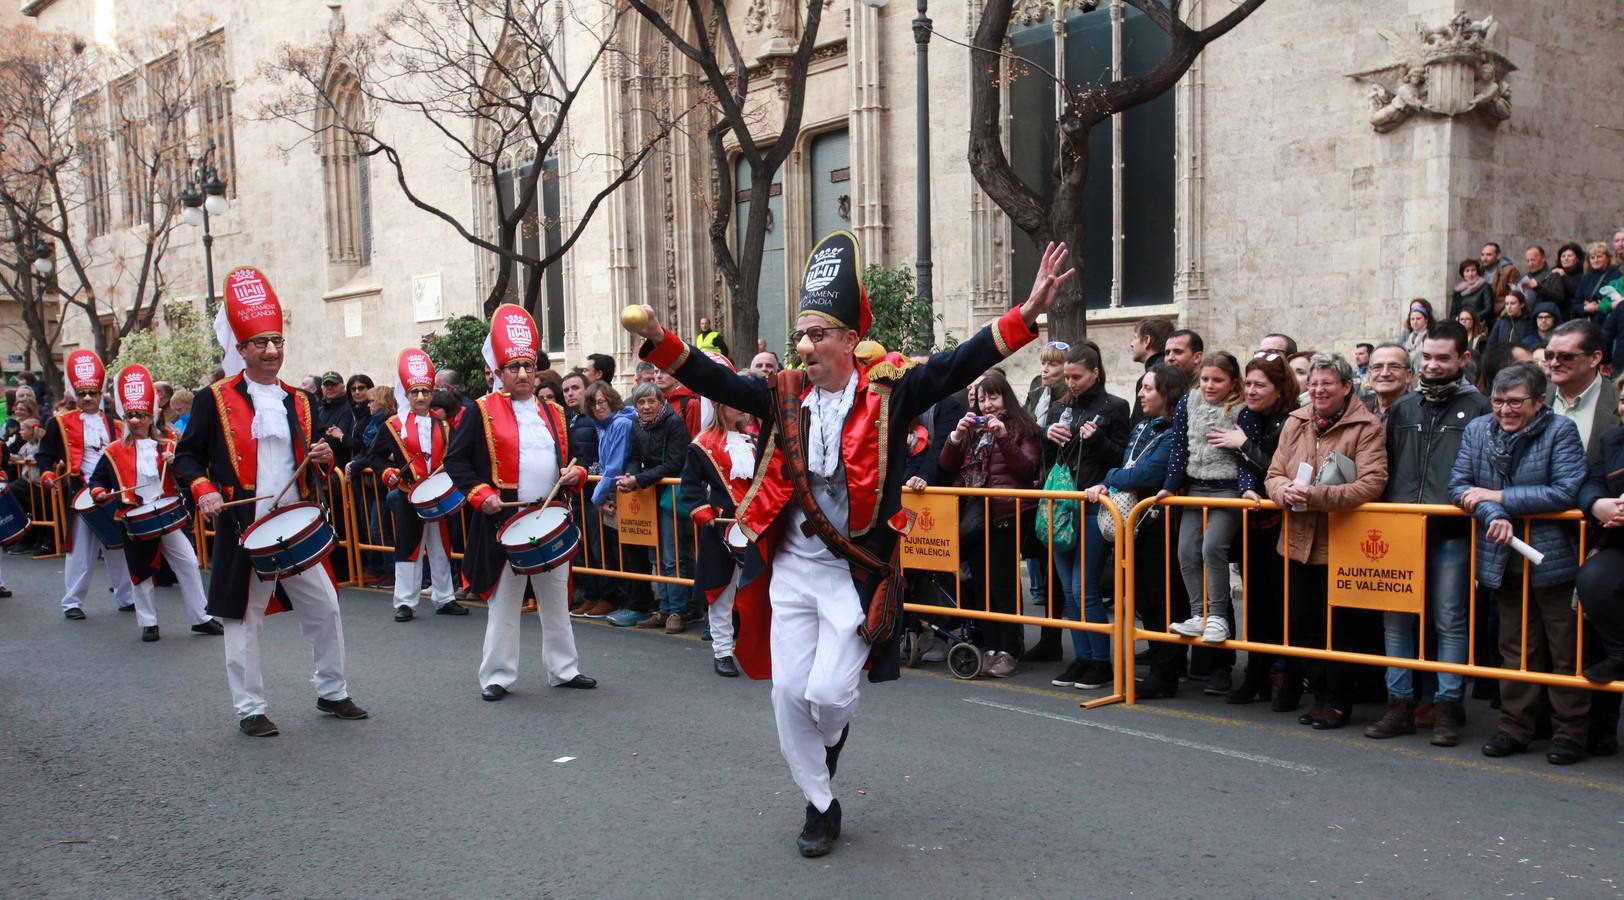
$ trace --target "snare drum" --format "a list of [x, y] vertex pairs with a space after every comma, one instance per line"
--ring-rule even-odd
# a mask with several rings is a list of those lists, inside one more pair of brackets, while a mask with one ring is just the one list
[[9, 545], [25, 537], [32, 526], [31, 519], [24, 510], [15, 492], [18, 482], [8, 480], [0, 489], [0, 545]]
[[742, 564], [750, 542], [739, 523], [735, 522], [726, 530], [724, 539], [727, 549], [737, 562]]
[[522, 509], [498, 530], [497, 538], [508, 557], [511, 569], [518, 575], [527, 575], [545, 572], [569, 561], [579, 550], [580, 534], [566, 506], [542, 506], [538, 504]]
[[242, 532], [239, 543], [249, 557], [258, 578], [264, 582], [298, 574], [320, 563], [335, 547], [335, 535], [321, 508], [316, 503], [302, 502], [275, 509], [259, 519]]
[[412, 487], [408, 495], [408, 500], [415, 509], [420, 518], [429, 521], [439, 520], [457, 511], [465, 501], [465, 495], [455, 487], [449, 475], [443, 471], [429, 476]]
[[75, 494], [72, 505], [74, 512], [88, 523], [106, 549], [118, 549], [123, 547], [126, 538], [123, 526], [119, 519], [119, 507], [116, 501], [116, 494], [110, 495], [98, 505], [91, 496], [91, 490], [88, 486], [81, 489]]
[[162, 497], [155, 501], [127, 511], [123, 519], [125, 532], [130, 540], [141, 541], [153, 540], [184, 527], [190, 519], [180, 498], [175, 496]]

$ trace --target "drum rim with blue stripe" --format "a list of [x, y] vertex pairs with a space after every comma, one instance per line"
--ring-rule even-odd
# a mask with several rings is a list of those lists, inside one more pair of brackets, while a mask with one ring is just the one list
[[[121, 519], [121, 510], [116, 502], [116, 496], [110, 495], [98, 504], [91, 494], [91, 487], [87, 486], [76, 492], [70, 505], [75, 515], [84, 519], [106, 549], [121, 549], [125, 542], [125, 529]], [[92, 502], [88, 508], [81, 509], [79, 503], [80, 496], [90, 497]], [[103, 533], [103, 528], [97, 528], [97, 521], [111, 519], [111, 525], [105, 527], [108, 533]], [[117, 536], [116, 540], [108, 540], [115, 531]]]
[[[537, 503], [520, 509], [497, 530], [496, 539], [507, 557], [510, 568], [517, 575], [529, 575], [542, 573], [566, 564], [576, 556], [581, 546], [580, 533], [566, 503]], [[556, 508], [564, 514], [559, 526], [538, 538], [532, 538], [523, 543], [510, 543], [506, 537], [511, 528], [531, 515]], [[568, 548], [557, 551], [551, 548], [562, 546], [563, 539], [569, 539]]]
[[[445, 472], [437, 472], [426, 476], [407, 492], [407, 500], [414, 508], [418, 516], [425, 521], [435, 521], [446, 517], [457, 511], [467, 499]], [[429, 500], [419, 502], [415, 495], [418, 489], [437, 477], [445, 477], [447, 484], [447, 490]]]
[[33, 525], [31, 518], [23, 508], [21, 503], [12, 491], [16, 484], [13, 480], [0, 483], [0, 509], [8, 508], [15, 509], [15, 515], [21, 519], [22, 524], [17, 531], [8, 537], [0, 538], [0, 545], [9, 545], [23, 539], [31, 532]]
[[[274, 508], [248, 526], [238, 538], [238, 544], [248, 556], [257, 577], [264, 582], [295, 576], [319, 564], [329, 555], [336, 545], [336, 536], [323, 508], [315, 502], [305, 501]], [[316, 513], [311, 523], [280, 542], [280, 546], [257, 549], [248, 547], [245, 543], [256, 530], [288, 512], [305, 508], [313, 509]], [[309, 552], [316, 544], [311, 539], [323, 534], [320, 549]], [[287, 565], [279, 561], [285, 554], [291, 560]], [[271, 567], [261, 566], [262, 560], [271, 560]]]
[[[179, 496], [169, 495], [124, 511], [123, 520], [126, 533], [131, 540], [146, 541], [160, 539], [163, 535], [183, 528], [190, 517], [186, 512], [184, 503]], [[156, 530], [139, 529], [139, 525], [152, 520], [163, 522]], [[154, 509], [148, 513], [142, 511], [165, 503], [170, 502], [162, 510]], [[180, 513], [175, 516], [171, 510]]]

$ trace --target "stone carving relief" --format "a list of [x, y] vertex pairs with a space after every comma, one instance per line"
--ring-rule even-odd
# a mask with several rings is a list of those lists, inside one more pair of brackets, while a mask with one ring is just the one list
[[1354, 80], [1367, 84], [1371, 126], [1379, 133], [1389, 132], [1417, 115], [1454, 116], [1473, 115], [1492, 125], [1511, 117], [1511, 92], [1507, 77], [1515, 68], [1504, 56], [1487, 48], [1487, 40], [1497, 25], [1492, 15], [1476, 21], [1463, 11], [1444, 25], [1435, 28], [1417, 24], [1417, 38], [1406, 38], [1383, 28], [1378, 30], [1397, 56], [1397, 61], [1377, 69], [1350, 75]]

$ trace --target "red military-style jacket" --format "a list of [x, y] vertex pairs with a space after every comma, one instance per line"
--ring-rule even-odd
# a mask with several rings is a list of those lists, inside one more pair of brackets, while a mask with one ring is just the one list
[[[423, 548], [424, 521], [407, 500], [412, 484], [421, 480], [442, 466], [450, 441], [451, 426], [443, 420], [430, 416], [431, 428], [430, 447], [425, 451], [420, 444], [417, 416], [408, 410], [404, 415], [390, 416], [378, 431], [366, 452], [355, 460], [355, 469], [370, 468], [388, 485], [395, 477], [402, 479], [397, 483], [398, 491], [388, 495], [394, 519], [394, 561], [399, 562], [414, 562]], [[439, 531], [440, 544], [448, 555], [452, 549], [452, 522], [444, 521]]]

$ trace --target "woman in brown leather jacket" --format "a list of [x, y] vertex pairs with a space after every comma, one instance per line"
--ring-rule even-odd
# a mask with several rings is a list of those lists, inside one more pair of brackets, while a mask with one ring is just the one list
[[[976, 388], [977, 407], [962, 417], [941, 450], [940, 464], [944, 473], [954, 473], [953, 486], [983, 488], [1031, 488], [1042, 456], [1036, 423], [1023, 407], [1003, 374], [993, 369], [981, 378]], [[959, 594], [961, 607], [1013, 614], [1019, 612], [1020, 588], [1017, 533], [1021, 527], [1020, 519], [1033, 513], [1035, 507], [1029, 504], [1017, 516], [1017, 502], [1012, 498], [968, 498], [961, 505], [961, 549], [970, 566], [975, 590]], [[1022, 630], [1019, 624], [984, 622], [981, 627], [985, 655], [982, 671], [993, 677], [1007, 677], [1015, 672], [1016, 659], [1022, 652]]]

